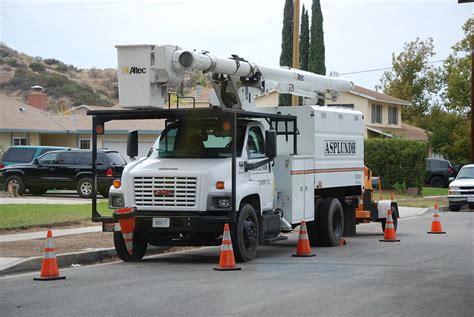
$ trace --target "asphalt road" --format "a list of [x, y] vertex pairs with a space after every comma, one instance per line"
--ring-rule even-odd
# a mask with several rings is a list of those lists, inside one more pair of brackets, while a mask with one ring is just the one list
[[60, 270], [68, 279], [60, 281], [36, 282], [31, 279], [39, 273], [0, 278], [0, 311], [2, 316], [22, 315], [39, 316], [102, 315], [139, 316], [144, 315], [167, 316], [346, 316], [373, 316], [380, 315], [403, 316], [472, 316], [474, 311], [474, 263], [473, 238], [474, 212], [442, 213], [442, 223], [447, 235], [427, 235], [431, 220], [430, 215], [400, 220], [398, 236], [400, 243], [382, 243], [380, 225], [374, 224], [359, 226], [359, 236], [348, 240], [348, 245], [334, 248], [315, 248], [315, 258], [294, 258], [290, 256], [295, 250], [296, 234], [287, 241], [261, 247], [256, 260], [241, 265], [243, 271], [223, 272], [213, 271], [218, 259], [219, 249], [215, 247], [149, 258], [141, 263], [112, 263], [86, 267]]

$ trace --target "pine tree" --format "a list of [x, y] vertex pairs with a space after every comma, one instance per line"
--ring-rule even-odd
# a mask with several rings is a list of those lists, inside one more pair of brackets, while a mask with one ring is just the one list
[[309, 54], [310, 37], [309, 28], [309, 18], [308, 11], [306, 10], [304, 5], [303, 4], [302, 13], [301, 24], [300, 41], [299, 46], [300, 44], [300, 67], [298, 67], [302, 70], [308, 70]]
[[[293, 0], [286, 0], [285, 3], [283, 15], [282, 41], [280, 60], [280, 66], [286, 66], [291, 67], [292, 63], [293, 36]], [[280, 94], [279, 99], [279, 106], [291, 106], [291, 94]]]
[[311, 39], [310, 41], [309, 58], [309, 62], [308, 67], [309, 71], [313, 72], [317, 74], [326, 75], [325, 58], [324, 33], [323, 32], [323, 17], [321, 9], [320, 0], [313, 0], [312, 7]]

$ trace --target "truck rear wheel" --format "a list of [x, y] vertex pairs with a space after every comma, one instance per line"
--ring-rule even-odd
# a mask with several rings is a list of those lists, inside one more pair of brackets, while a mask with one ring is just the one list
[[133, 243], [133, 253], [131, 256], [128, 252], [126, 248], [125, 242], [123, 238], [122, 232], [118, 231], [114, 231], [114, 244], [116, 252], [118, 257], [125, 262], [137, 262], [141, 260], [145, 254], [148, 244], [141, 236], [139, 233], [134, 232]]
[[236, 227], [231, 230], [232, 243], [235, 256], [237, 262], [244, 262], [254, 260], [258, 248], [259, 232], [258, 220], [257, 215], [253, 206], [249, 204], [244, 204], [241, 209], [237, 220]]
[[321, 243], [322, 246], [338, 246], [342, 237], [344, 228], [344, 222], [343, 209], [341, 204], [339, 200], [335, 198], [326, 198], [323, 203], [320, 209], [318, 220], [318, 224], [320, 239], [318, 239]]

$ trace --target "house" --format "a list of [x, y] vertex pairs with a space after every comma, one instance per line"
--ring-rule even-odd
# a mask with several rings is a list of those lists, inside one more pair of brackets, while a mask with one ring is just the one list
[[[385, 137], [402, 137], [409, 140], [424, 141], [428, 141], [428, 136], [426, 131], [420, 128], [403, 123], [401, 117], [402, 107], [412, 105], [404, 100], [355, 85], [354, 91], [341, 93], [336, 102], [326, 101], [326, 106], [337, 106], [357, 110], [363, 113], [366, 127], [365, 133], [365, 137], [368, 138], [380, 136]], [[279, 93], [275, 90], [270, 90], [269, 92], [261, 96], [256, 97], [256, 101], [257, 107], [277, 106]]]
[[[23, 103], [18, 99], [0, 94], [0, 154], [11, 146], [16, 145], [41, 145], [62, 146], [86, 149], [91, 149], [91, 133], [92, 123], [91, 116], [84, 115], [82, 111], [75, 115], [73, 110], [69, 115], [54, 115]], [[104, 135], [98, 136], [98, 148], [104, 148], [117, 150], [126, 156], [127, 131], [135, 129], [139, 131], [139, 152], [140, 156], [146, 155], [148, 151], [164, 128], [164, 122], [160, 120], [128, 120], [124, 121], [114, 121], [106, 123]]]

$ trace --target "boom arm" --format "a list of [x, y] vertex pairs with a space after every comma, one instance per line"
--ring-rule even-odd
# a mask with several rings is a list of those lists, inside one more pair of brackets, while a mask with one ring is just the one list
[[277, 68], [261, 66], [233, 55], [232, 58], [218, 58], [206, 52], [183, 51], [176, 46], [132, 45], [134, 46], [117, 46], [119, 66], [119, 88], [120, 104], [125, 107], [133, 108], [164, 107], [168, 91], [176, 87], [183, 79], [186, 71], [200, 71], [211, 74], [212, 83], [221, 104], [229, 108], [236, 108], [250, 110], [254, 109], [254, 96], [264, 93], [266, 81], [271, 81], [277, 83], [275, 89], [281, 93], [288, 93], [309, 98], [317, 98], [321, 95], [329, 95], [334, 99], [340, 92], [353, 90], [353, 82], [340, 78], [323, 76], [301, 70], [286, 68]]

